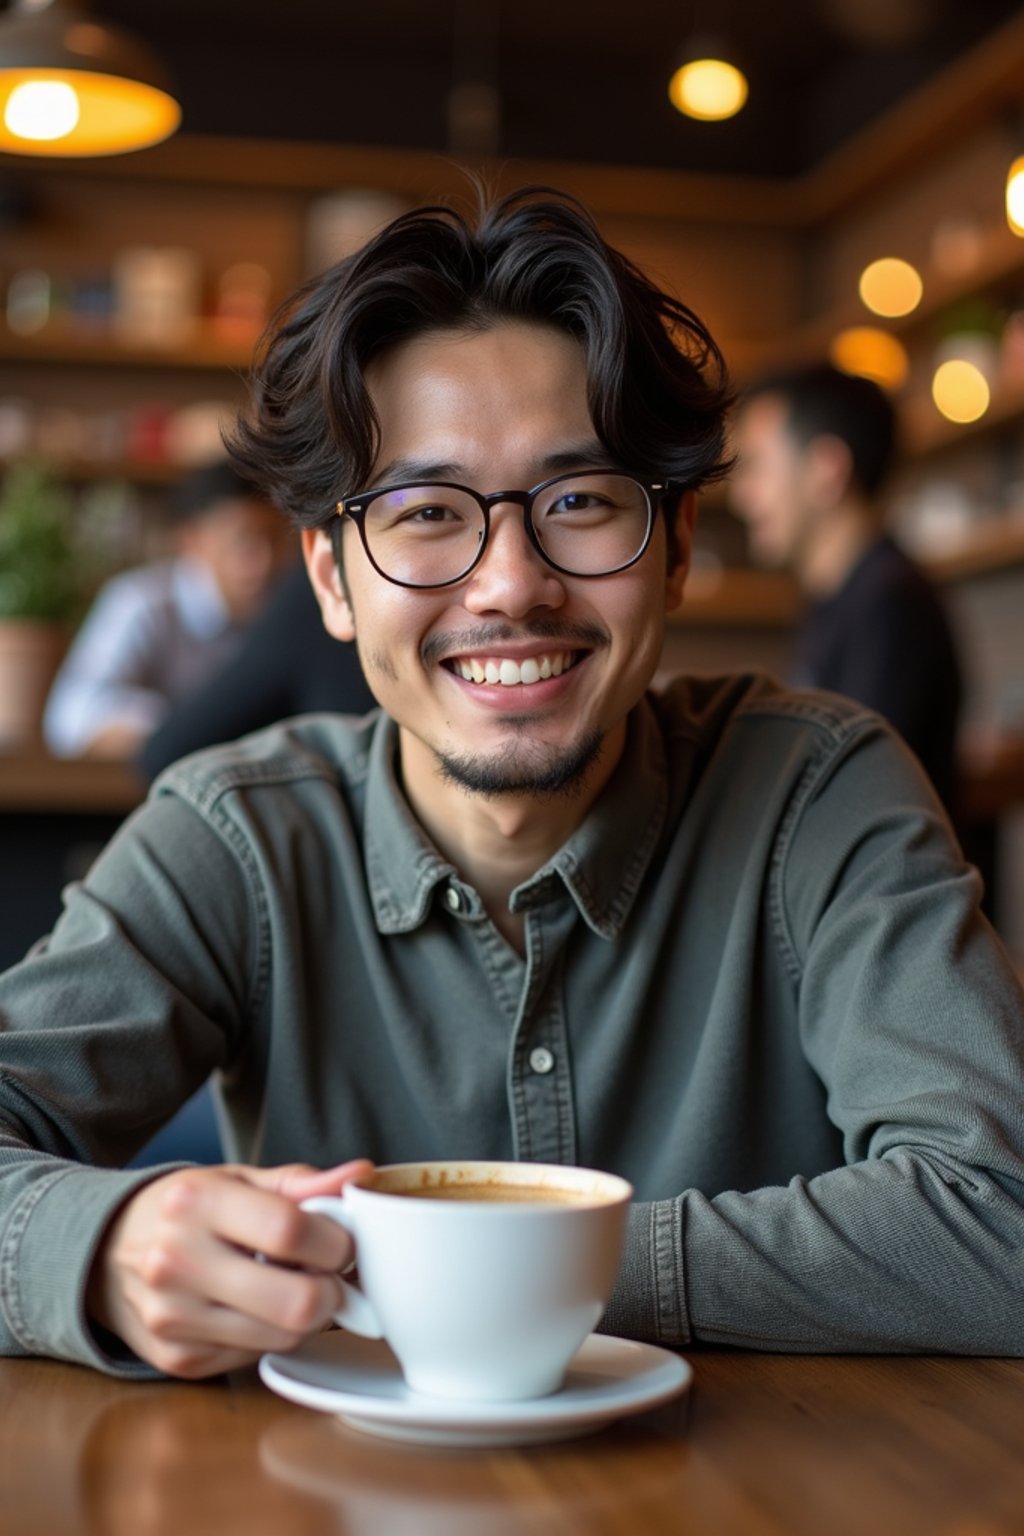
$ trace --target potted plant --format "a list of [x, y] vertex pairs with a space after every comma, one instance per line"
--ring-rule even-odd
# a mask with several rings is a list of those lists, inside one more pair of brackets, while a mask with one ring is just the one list
[[74, 542], [71, 498], [68, 490], [41, 465], [20, 462], [9, 468], [0, 485], [0, 751], [38, 744], [45, 698], [74, 623], [79, 619], [88, 596], [85, 577]]

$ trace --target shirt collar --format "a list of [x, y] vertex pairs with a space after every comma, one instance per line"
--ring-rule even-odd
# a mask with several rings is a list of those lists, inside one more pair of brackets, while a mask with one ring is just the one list
[[[580, 827], [545, 865], [512, 893], [511, 909], [522, 912], [546, 899], [554, 880], [560, 881], [590, 928], [603, 939], [614, 940], [623, 928], [660, 837], [668, 806], [668, 778], [665, 748], [655, 713], [646, 699], [630, 715], [623, 755], [606, 787]], [[456, 883], [467, 916], [483, 914], [477, 894], [461, 882], [455, 867], [437, 852], [414, 817], [399, 784], [397, 770], [398, 735], [395, 723], [382, 713], [371, 742], [364, 836], [367, 877], [378, 929], [383, 933], [411, 932], [427, 918], [437, 885]]]

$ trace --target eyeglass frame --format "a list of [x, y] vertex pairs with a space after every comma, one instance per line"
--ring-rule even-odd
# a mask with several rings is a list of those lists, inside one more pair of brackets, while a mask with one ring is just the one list
[[[343, 497], [335, 506], [335, 520], [331, 525], [332, 544], [337, 562], [341, 562], [342, 518], [347, 515], [357, 526], [365, 553], [375, 571], [385, 580], [410, 590], [431, 590], [455, 585], [467, 578], [480, 562], [487, 548], [491, 531], [490, 514], [492, 507], [503, 503], [518, 505], [522, 510], [524, 527], [531, 544], [546, 565], [563, 575], [585, 579], [597, 579], [627, 570], [641, 559], [650, 545], [659, 505], [676, 487], [668, 480], [651, 481], [616, 469], [593, 468], [567, 472], [551, 477], [527, 491], [505, 490], [485, 495], [461, 483], [438, 480], [416, 480], [389, 485]], [[380, 496], [425, 486], [454, 490], [470, 496], [479, 505], [483, 518], [483, 535], [476, 553], [467, 567], [457, 575], [444, 581], [425, 583], [412, 583], [390, 575], [382, 569], [372, 554], [365, 528], [365, 519], [369, 503]], [[639, 550], [627, 561], [607, 571], [584, 573], [572, 571], [558, 564], [544, 550], [533, 522], [533, 506], [537, 496], [555, 484], [584, 476], [602, 474], [614, 475], [632, 482], [644, 492], [648, 510], [647, 528]]]

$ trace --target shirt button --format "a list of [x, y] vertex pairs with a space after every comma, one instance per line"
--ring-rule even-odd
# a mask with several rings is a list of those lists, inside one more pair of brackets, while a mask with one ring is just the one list
[[541, 1075], [549, 1073], [555, 1065], [555, 1059], [553, 1053], [545, 1047], [537, 1047], [530, 1052], [529, 1063], [534, 1072]]
[[447, 905], [452, 912], [457, 912], [461, 910], [462, 906], [462, 898], [458, 889], [453, 885], [449, 885], [446, 890], [445, 894], [445, 898]]

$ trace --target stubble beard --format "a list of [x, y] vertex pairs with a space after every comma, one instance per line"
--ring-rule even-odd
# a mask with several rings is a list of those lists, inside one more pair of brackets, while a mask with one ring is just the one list
[[582, 794], [589, 772], [601, 755], [604, 737], [596, 730], [589, 732], [569, 748], [553, 749], [528, 737], [529, 722], [518, 719], [514, 722], [519, 731], [519, 738], [488, 754], [455, 754], [438, 751], [436, 755], [442, 780], [472, 794], [492, 798], [515, 795], [541, 799], [558, 797], [572, 799]]

